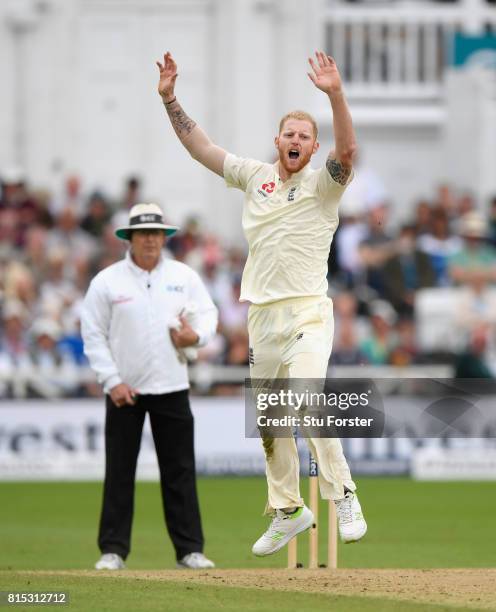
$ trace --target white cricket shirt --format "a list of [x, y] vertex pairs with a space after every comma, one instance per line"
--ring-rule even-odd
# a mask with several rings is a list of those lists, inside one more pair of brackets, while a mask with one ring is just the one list
[[338, 225], [338, 203], [346, 187], [334, 181], [325, 167], [314, 171], [308, 165], [283, 183], [278, 174], [278, 164], [269, 164], [228, 154], [224, 163], [224, 176], [227, 186], [242, 189], [245, 193], [242, 221], [243, 229], [248, 242], [249, 252], [243, 274], [240, 300], [260, 304], [288, 298], [326, 295], [328, 286], [326, 277], [328, 256], [333, 235]]
[[170, 337], [169, 324], [172, 319], [176, 318], [187, 303], [195, 303], [197, 307], [194, 328], [200, 339], [198, 346], [205, 344], [215, 333], [217, 325], [217, 311], [206, 289], [197, 273], [183, 263], [167, 259], [162, 255], [158, 265], [150, 272], [138, 267], [127, 252], [125, 259], [110, 266], [98, 273], [91, 283], [84, 300], [81, 322], [85, 353], [106, 393], [119, 383], [123, 382], [138, 390], [139, 394], [161, 394], [189, 388], [187, 365], [180, 362]]

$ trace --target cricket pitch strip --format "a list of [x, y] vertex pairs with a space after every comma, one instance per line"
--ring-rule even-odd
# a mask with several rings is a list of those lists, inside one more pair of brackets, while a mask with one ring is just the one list
[[459, 568], [453, 569], [322, 569], [315, 570], [303, 569], [294, 570], [284, 569], [245, 570], [241, 569], [185, 570], [126, 570], [113, 572], [72, 570], [56, 571], [18, 572], [23, 574], [50, 575], [68, 575], [85, 577], [138, 578], [142, 580], [180, 582], [190, 584], [214, 585], [228, 588], [233, 587], [299, 592], [386, 598], [397, 601], [438, 604], [479, 609], [496, 610], [496, 568]]

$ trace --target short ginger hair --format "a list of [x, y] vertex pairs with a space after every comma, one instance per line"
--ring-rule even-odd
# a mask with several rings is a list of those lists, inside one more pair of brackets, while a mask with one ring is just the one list
[[304, 111], [299, 110], [295, 110], [290, 112], [283, 116], [280, 121], [279, 128], [279, 133], [281, 133], [283, 129], [284, 125], [286, 121], [291, 119], [308, 121], [312, 126], [314, 134], [316, 140], [318, 136], [318, 127], [316, 122], [312, 115]]

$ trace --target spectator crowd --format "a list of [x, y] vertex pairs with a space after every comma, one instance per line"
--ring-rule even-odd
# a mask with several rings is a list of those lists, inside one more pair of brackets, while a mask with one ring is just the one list
[[[488, 203], [477, 202], [470, 192], [458, 192], [448, 185], [441, 185], [436, 192], [412, 205], [410, 217], [392, 210], [405, 204], [391, 201], [375, 177], [360, 168], [340, 207], [340, 223], [329, 254], [329, 294], [334, 300], [335, 332], [331, 365], [406, 365], [441, 362], [453, 364], [458, 376], [493, 376], [496, 323], [496, 196]], [[126, 224], [130, 206], [144, 200], [139, 178], [128, 178], [120, 201], [113, 201], [100, 191], [85, 195], [77, 175], [68, 177], [59, 196], [31, 188], [22, 173], [15, 169], [0, 171], [0, 397], [26, 395], [48, 397], [95, 395], [101, 393], [87, 367], [79, 329], [82, 298], [95, 273], [122, 258], [126, 244], [114, 237], [114, 228]], [[192, 218], [166, 243], [167, 255], [187, 263], [200, 273], [221, 314], [217, 337], [199, 352], [200, 361], [221, 365], [248, 365], [247, 304], [238, 302], [245, 255], [244, 248], [226, 246], [197, 219]], [[453, 333], [457, 338], [457, 356], [450, 345], [425, 352], [419, 344], [417, 301], [421, 289], [458, 288]], [[397, 227], [390, 224], [390, 217], [406, 219]]]

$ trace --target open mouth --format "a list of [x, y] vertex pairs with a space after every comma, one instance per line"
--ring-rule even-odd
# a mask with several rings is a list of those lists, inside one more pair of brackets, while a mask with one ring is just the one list
[[291, 149], [289, 152], [289, 158], [292, 159], [298, 159], [300, 154], [298, 150], [294, 149]]

